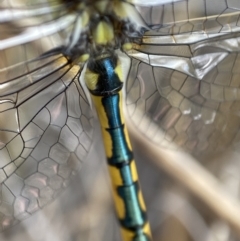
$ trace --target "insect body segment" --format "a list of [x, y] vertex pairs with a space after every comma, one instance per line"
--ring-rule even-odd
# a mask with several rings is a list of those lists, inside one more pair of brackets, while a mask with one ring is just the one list
[[123, 241], [147, 241], [151, 240], [150, 228], [146, 216], [146, 211], [139, 184], [135, 163], [133, 157], [132, 149], [127, 131], [125, 125], [122, 112], [122, 94], [121, 92], [123, 84], [121, 80], [120, 66], [120, 62], [115, 55], [110, 55], [102, 58], [91, 60], [89, 61], [85, 77], [86, 83], [89, 89], [99, 117], [102, 128], [103, 139], [113, 187], [113, 192], [118, 216], [122, 229]]
[[62, 0], [66, 6], [70, 14], [75, 14], [76, 16], [74, 23], [74, 27], [69, 39], [68, 46], [64, 53], [74, 62], [84, 62], [89, 58], [93, 57], [97, 58], [107, 52], [112, 52], [118, 49], [127, 50], [131, 49], [132, 47], [131, 43], [136, 40], [142, 37], [146, 28], [147, 28], [134, 7], [130, 4], [120, 0], [108, 1], [110, 0], [101, 0], [97, 1], [93, 0], [87, 0], [81, 3], [78, 1], [71, 0], [66, 2]]
[[89, 23], [78, 38], [78, 28], [76, 19], [75, 30], [71, 36], [71, 47], [66, 53], [74, 62], [88, 59], [82, 56], [88, 55], [89, 58], [84, 78], [87, 87], [92, 95], [92, 99], [97, 111], [102, 128], [103, 140], [111, 177], [116, 208], [119, 220], [122, 227], [122, 235], [124, 241], [150, 241], [151, 237], [149, 225], [146, 216], [146, 210], [140, 189], [132, 149], [124, 121], [122, 110], [122, 99], [123, 75], [119, 58], [115, 52], [120, 49], [124, 50], [131, 49], [131, 43], [135, 38], [140, 37], [143, 26], [141, 22], [137, 17], [136, 10], [130, 5], [122, 1], [86, 1], [86, 5], [84, 9], [80, 7], [79, 19], [84, 11], [90, 16]]

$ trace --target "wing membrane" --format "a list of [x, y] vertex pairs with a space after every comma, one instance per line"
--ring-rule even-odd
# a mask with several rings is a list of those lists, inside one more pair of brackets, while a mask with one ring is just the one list
[[[239, 86], [238, 82], [239, 76], [238, 66], [239, 60], [239, 37], [238, 28], [239, 8], [238, 3], [232, 4], [219, 0], [219, 6], [215, 7], [214, 1], [197, 1], [191, 0], [171, 3], [152, 7], [142, 7], [143, 17], [151, 29], [142, 39], [142, 44], [136, 44], [133, 51], [127, 53], [133, 57], [132, 66], [127, 85], [128, 96], [127, 101], [128, 111], [133, 121], [142, 131], [146, 136], [159, 145], [170, 147], [173, 141], [198, 158], [208, 157], [214, 154], [224, 151], [227, 147], [237, 145], [239, 137]], [[158, 10], [161, 16], [158, 23], [154, 20], [154, 12]], [[191, 25], [191, 28], [183, 28], [184, 25]], [[138, 115], [139, 109], [142, 114]], [[158, 131], [155, 124], [159, 127]]]
[[[1, 105], [4, 110], [0, 114], [1, 123], [0, 130], [1, 148], [0, 152], [1, 158], [1, 177], [2, 189], [6, 195], [10, 198], [0, 205], [1, 218], [0, 222], [2, 230], [29, 216], [36, 211], [55, 198], [56, 194], [66, 186], [69, 179], [85, 158], [88, 152], [92, 142], [92, 131], [91, 116], [89, 110], [89, 106], [83, 91], [78, 82], [80, 67], [78, 66], [65, 65], [61, 66], [59, 61], [64, 58], [57, 56], [51, 62], [43, 61], [43, 66], [40, 65], [26, 75], [21, 76], [20, 84], [24, 83], [24, 79], [27, 79], [28, 86], [20, 86], [11, 96], [16, 97], [10, 101], [9, 96], [2, 97]], [[5, 83], [10, 85], [18, 78]], [[7, 204], [8, 211], [2, 211]], [[5, 106], [10, 102], [11, 106]], [[46, 72], [51, 69], [51, 73]]]
[[6, 8], [3, 3], [0, 9], [0, 21], [1, 25], [0, 36], [1, 61], [0, 66], [1, 69], [37, 58], [42, 54], [55, 48], [58, 48], [67, 44], [69, 36], [72, 30], [75, 16], [66, 13], [65, 8], [56, 1], [52, 2], [45, 1], [38, 4], [33, 0], [34, 4], [29, 3], [21, 5], [14, 4], [14, 8], [10, 7]]
[[149, 6], [140, 6], [137, 8], [145, 21], [150, 28], [155, 31], [151, 31], [147, 34], [154, 35], [175, 35], [183, 33], [195, 34], [201, 32], [202, 34], [206, 33], [209, 34], [224, 33], [235, 32], [239, 31], [239, 22], [240, 4], [236, 1], [229, 1], [221, 0], [217, 1], [217, 5], [214, 0], [191, 0], [187, 1], [183, 0], [181, 1], [156, 1], [159, 5]]
[[1, 177], [1, 193], [3, 193], [3, 199], [0, 205], [0, 229], [3, 230], [30, 216], [45, 205], [53, 200], [59, 192], [63, 190], [88, 153], [91, 145], [93, 132], [91, 111], [85, 94], [79, 83], [79, 76], [83, 67], [71, 64], [61, 53], [62, 46], [66, 44], [74, 17], [65, 16], [65, 12], [61, 5], [52, 2], [36, 3], [35, 0], [34, 4], [28, 3], [27, 7], [13, 4], [14, 8], [4, 6], [0, 9], [1, 35], [0, 46], [1, 50], [0, 79], [0, 137], [1, 143], [0, 147], [1, 165], [0, 169]]

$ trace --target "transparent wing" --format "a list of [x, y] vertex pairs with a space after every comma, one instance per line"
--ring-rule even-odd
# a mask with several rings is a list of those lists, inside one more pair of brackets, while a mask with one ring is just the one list
[[[128, 112], [136, 126], [141, 129], [146, 136], [159, 145], [169, 147], [173, 141], [195, 156], [200, 158], [224, 151], [228, 147], [238, 143], [239, 135], [239, 72], [238, 68], [239, 62], [239, 33], [235, 32], [238, 28], [238, 18], [232, 18], [239, 15], [238, 4], [225, 7], [226, 1], [220, 1], [221, 9], [205, 6], [205, 11], [201, 11], [195, 0], [190, 1], [183, 1], [159, 6], [162, 10], [163, 22], [159, 21], [161, 25], [153, 35], [147, 35], [143, 37], [141, 45], [135, 45], [135, 50], [128, 53], [132, 58], [132, 65], [127, 84], [127, 102]], [[228, 12], [228, 21], [224, 23], [220, 21], [222, 16]], [[154, 7], [148, 9], [150, 16], [158, 8]], [[165, 15], [175, 20], [170, 22], [164, 21]], [[190, 28], [180, 28], [185, 24], [193, 26]], [[198, 30], [193, 22], [198, 19]], [[211, 26], [207, 24], [208, 19], [214, 22]], [[181, 14], [181, 21], [177, 19], [177, 14]], [[140, 110], [143, 115], [134, 115]], [[208, 1], [210, 5], [214, 6], [214, 1]], [[156, 28], [152, 22], [149, 26]], [[174, 31], [166, 33], [166, 29]], [[182, 11], [184, 6], [186, 11]], [[216, 28], [221, 24], [221, 28]], [[173, 30], [178, 27], [178, 31]], [[157, 125], [159, 129], [155, 130]]]
[[1, 26], [0, 33], [0, 42], [1, 58], [0, 67], [1, 69], [33, 59], [38, 57], [42, 54], [53, 49], [67, 44], [68, 38], [73, 26], [75, 16], [70, 14], [66, 14], [65, 9], [56, 1], [26, 1], [28, 2], [20, 1], [4, 1], [0, 6], [0, 22]]
[[[144, 6], [138, 3], [137, 8], [139, 12], [151, 30], [148, 34], [159, 35], [178, 35], [182, 33], [187, 33], [193, 35], [201, 33], [204, 36], [211, 34], [235, 32], [239, 31], [239, 24], [240, 4], [238, 1], [232, 0], [227, 1], [223, 0], [216, 1], [212, 0], [179, 0], [181, 1], [156, 0], [154, 4], [148, 4], [148, 6]], [[197, 41], [202, 38], [198, 36]]]
[[[127, 53], [131, 58], [131, 68], [126, 85], [127, 98], [126, 102], [127, 112], [135, 129], [145, 137], [145, 146], [140, 145], [141, 152], [140, 156], [147, 154], [147, 159], [155, 158], [154, 169], [157, 165], [165, 172], [171, 176], [170, 183], [166, 182], [169, 178], [157, 173], [154, 181], [150, 182], [147, 187], [148, 199], [151, 188], [153, 197], [152, 205], [149, 209], [156, 240], [222, 240], [226, 241], [239, 240], [239, 219], [233, 218], [239, 209], [239, 152], [226, 152], [230, 146], [238, 150], [239, 146], [239, 69], [239, 1], [193, 1], [159, 1], [157, 6], [136, 6], [150, 29], [145, 35], [140, 44], [134, 45], [134, 50]], [[154, 170], [148, 171], [146, 167], [142, 173], [145, 182], [154, 177]], [[188, 162], [188, 156], [175, 150], [183, 148], [198, 159]], [[158, 156], [153, 154], [153, 149], [149, 148], [149, 142], [159, 149]], [[228, 218], [215, 210], [214, 206], [227, 211]], [[213, 191], [217, 191], [217, 195], [209, 196], [208, 187]], [[233, 213], [229, 210], [236, 208]], [[212, 200], [206, 202], [207, 197]], [[225, 203], [218, 203], [221, 199]], [[195, 183], [194, 176], [198, 179]], [[196, 194], [201, 189], [201, 194]], [[234, 220], [234, 226], [230, 220]], [[202, 161], [199, 166], [198, 160]], [[217, 197], [220, 193], [221, 198]]]
[[[79, 66], [70, 66], [64, 57], [60, 56], [55, 56], [39, 60], [27, 64], [32, 67], [32, 72], [2, 84], [1, 101], [1, 111], [0, 115], [1, 121], [0, 133], [1, 143], [1, 184], [2, 201], [0, 205], [1, 219], [1, 227], [3, 229], [27, 217], [54, 199], [59, 192], [67, 186], [69, 180], [86, 156], [92, 143], [92, 132], [91, 117], [88, 103], [78, 81], [80, 71]], [[25, 87], [25, 82], [31, 82], [31, 85]]]
[[[54, 199], [68, 185], [69, 181], [86, 157], [92, 143], [93, 132], [91, 111], [85, 94], [79, 83], [79, 77], [82, 67], [73, 65], [61, 54], [61, 46], [66, 43], [66, 38], [71, 28], [71, 17], [65, 17], [63, 8], [53, 2], [48, 3], [42, 1], [20, 5], [11, 2], [15, 8], [11, 8], [10, 1], [5, 1], [1, 6], [0, 12], [1, 32], [0, 46], [1, 50], [0, 95], [0, 154], [1, 158], [0, 165], [1, 192], [0, 213], [0, 231], [5, 229], [28, 217]], [[54, 53], [42, 54], [55, 48]]]

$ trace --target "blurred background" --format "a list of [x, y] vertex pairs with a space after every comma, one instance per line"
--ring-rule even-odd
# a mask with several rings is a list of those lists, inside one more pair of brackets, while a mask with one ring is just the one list
[[[154, 240], [161, 241], [235, 241], [240, 240], [240, 207], [239, 203], [240, 173], [240, 160], [238, 150], [224, 152], [219, 155], [213, 156], [200, 162], [181, 150], [167, 150], [158, 146], [142, 135], [136, 132], [136, 127], [132, 125], [131, 119], [127, 115], [127, 120], [142, 188], [147, 207]], [[95, 116], [93, 142], [87, 156], [81, 164], [80, 170], [75, 172], [65, 189], [58, 193], [55, 199], [26, 219], [0, 233], [0, 241], [82, 241], [121, 241], [118, 223], [115, 217], [110, 185], [100, 131]], [[38, 56], [47, 51], [62, 44], [62, 39], [67, 36], [68, 29], [61, 28], [54, 36], [39, 38], [25, 45], [20, 42], [18, 46], [11, 48], [7, 48], [8, 41], [0, 42], [0, 46], [4, 49], [0, 53], [1, 69], [0, 76], [4, 81], [12, 74], [10, 70], [7, 75], [4, 68]], [[14, 21], [0, 26], [0, 40], [4, 40], [19, 35], [25, 31], [19, 27], [27, 25], [29, 20], [20, 22]], [[33, 1], [1, 1], [1, 7], [9, 8], [13, 6], [25, 6]], [[38, 25], [43, 21], [39, 18], [30, 23]], [[1, 192], [0, 203], [2, 204], [4, 199]], [[233, 3], [237, 5], [238, 1], [228, 1]], [[2, 206], [0, 211], [4, 213]]]

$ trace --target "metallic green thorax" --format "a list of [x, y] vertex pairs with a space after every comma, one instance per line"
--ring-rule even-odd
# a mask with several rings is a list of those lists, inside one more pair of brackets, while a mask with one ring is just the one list
[[92, 60], [89, 61], [85, 77], [86, 83], [92, 95], [93, 101], [97, 110], [100, 121], [102, 127], [102, 131], [110, 174], [112, 179], [113, 191], [119, 220], [122, 227], [122, 235], [124, 241], [147, 241], [151, 240], [151, 236], [148, 222], [147, 222], [145, 206], [142, 197], [138, 181], [132, 149], [122, 115], [121, 102], [121, 92], [123, 84], [119, 75], [121, 72], [119, 66], [119, 59], [114, 55]]

